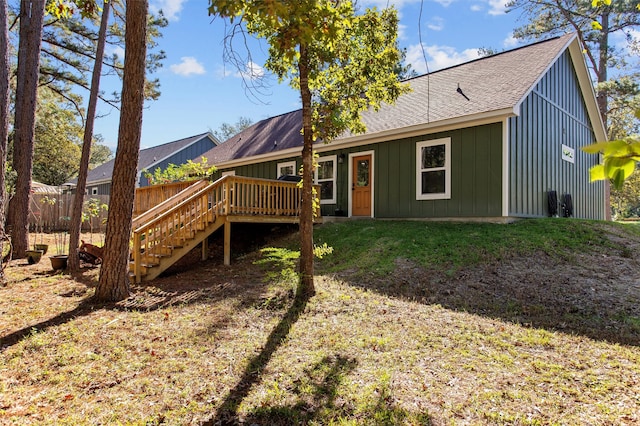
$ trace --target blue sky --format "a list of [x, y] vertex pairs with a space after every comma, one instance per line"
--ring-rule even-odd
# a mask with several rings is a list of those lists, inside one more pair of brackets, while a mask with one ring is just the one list
[[[169, 21], [158, 44], [167, 55], [162, 68], [152, 75], [160, 79], [162, 93], [159, 100], [145, 103], [141, 148], [146, 148], [219, 128], [222, 123], [234, 123], [241, 117], [248, 117], [254, 122], [299, 108], [299, 95], [285, 83], [279, 84], [272, 78], [270, 86], [259, 93], [250, 93], [243, 83], [243, 77], [234, 66], [223, 61], [223, 39], [225, 32], [225, 22], [207, 15], [206, 2], [193, 0], [150, 0], [151, 9], [162, 9]], [[477, 48], [485, 47], [500, 50], [517, 47], [518, 43], [511, 36], [513, 29], [520, 24], [518, 12], [506, 14], [503, 0], [361, 0], [358, 5], [385, 7], [387, 3], [396, 5], [401, 19], [399, 35], [401, 47], [408, 49], [407, 60], [420, 75], [427, 71], [419, 37], [420, 32], [429, 70], [432, 71], [477, 58]], [[119, 112], [103, 104], [98, 106], [98, 114], [104, 116], [96, 120], [95, 131], [103, 136], [106, 144], [116, 150]], [[252, 42], [251, 47], [254, 72], [261, 72], [267, 46], [263, 43]], [[101, 89], [109, 93], [122, 87], [120, 81], [103, 80]]]

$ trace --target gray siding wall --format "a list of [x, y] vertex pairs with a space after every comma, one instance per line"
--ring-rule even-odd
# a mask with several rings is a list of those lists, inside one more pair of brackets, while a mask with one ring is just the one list
[[[559, 200], [564, 193], [572, 195], [575, 217], [593, 219], [604, 219], [604, 182], [590, 183], [588, 170], [599, 161], [598, 156], [584, 153], [580, 148], [596, 141], [569, 54], [565, 52], [537, 85], [521, 106], [520, 116], [509, 119], [509, 215], [519, 217], [544, 217], [549, 215], [547, 195], [550, 190], [556, 190]], [[562, 144], [574, 149], [574, 164], [562, 159]]]
[[[198, 161], [200, 160], [200, 156], [215, 146], [213, 142], [210, 138], [206, 137], [194, 143], [175, 153], [166, 159], [149, 167], [149, 172], [152, 172], [159, 168], [164, 171], [169, 164], [180, 165], [185, 163], [189, 160]], [[141, 174], [139, 182], [139, 186], [149, 186], [148, 179]]]
[[[104, 183], [96, 185], [94, 184], [87, 184], [86, 191], [88, 196], [90, 197], [93, 195], [109, 195], [110, 191], [111, 184], [110, 182], [108, 183]], [[95, 194], [93, 192], [96, 187], [97, 189], [97, 193]]]

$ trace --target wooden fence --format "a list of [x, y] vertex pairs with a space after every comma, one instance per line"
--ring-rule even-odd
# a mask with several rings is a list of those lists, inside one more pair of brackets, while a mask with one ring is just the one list
[[[35, 193], [30, 196], [29, 217], [28, 221], [30, 231], [50, 232], [68, 230], [71, 214], [74, 194], [45, 194]], [[83, 222], [82, 227], [83, 231], [89, 231], [92, 227], [94, 232], [104, 229], [108, 211], [100, 208], [98, 216], [92, 218], [91, 223], [87, 220]], [[96, 199], [100, 205], [109, 203], [109, 196], [105, 195], [84, 195], [84, 203], [91, 199]]]

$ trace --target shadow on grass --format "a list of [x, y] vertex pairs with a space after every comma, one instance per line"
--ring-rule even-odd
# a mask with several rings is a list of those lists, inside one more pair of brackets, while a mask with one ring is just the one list
[[[199, 303], [211, 303], [228, 298], [240, 298], [242, 306], [252, 306], [260, 302], [266, 285], [259, 274], [260, 270], [248, 272], [240, 266], [236, 269], [225, 267], [214, 262], [210, 265], [202, 265], [197, 269], [202, 275], [184, 277], [173, 275], [157, 279], [144, 285], [131, 286], [131, 295], [125, 300], [114, 303], [99, 303], [92, 300], [93, 293], [79, 301], [77, 306], [73, 309], [12, 332], [0, 337], [0, 352], [27, 338], [34, 332], [41, 332], [53, 327], [59, 326], [75, 319], [92, 313], [99, 309], [148, 312], [172, 306]], [[82, 296], [97, 285], [97, 271], [93, 269], [84, 269], [71, 275], [77, 283], [84, 285], [82, 289], [78, 287], [57, 295], [61, 297], [73, 297]], [[26, 281], [61, 273], [41, 272], [21, 280]]]
[[[319, 362], [304, 371], [304, 376], [294, 381], [291, 393], [297, 397], [297, 401], [287, 405], [258, 407], [242, 419], [245, 424], [264, 425], [280, 425], [305, 424], [313, 422], [320, 424], [338, 424], [356, 419], [366, 419], [366, 423], [370, 425], [384, 425], [413, 424], [428, 425], [432, 423], [429, 414], [421, 414], [411, 413], [397, 406], [388, 383], [379, 383], [378, 387], [369, 400], [361, 402], [356, 407], [353, 402], [339, 398], [338, 389], [344, 380], [357, 366], [356, 360], [340, 355], [325, 357]], [[239, 418], [234, 418], [231, 424], [239, 422]]]
[[21, 329], [0, 337], [0, 352], [16, 344], [33, 333], [43, 331], [49, 328], [61, 325], [76, 318], [87, 315], [93, 312], [97, 306], [92, 303], [91, 296], [82, 300], [75, 309], [59, 314], [54, 317], [38, 323], [30, 325]]
[[471, 267], [449, 274], [442, 271], [427, 270], [416, 263], [405, 259], [396, 259], [396, 270], [386, 277], [354, 275], [338, 277], [351, 285], [375, 291], [390, 296], [427, 304], [436, 304], [448, 309], [496, 318], [530, 327], [543, 328], [548, 330], [585, 336], [592, 339], [627, 345], [640, 346], [640, 288], [637, 284], [620, 282], [621, 274], [633, 274], [632, 270], [619, 269], [611, 259], [609, 267], [594, 272], [587, 270], [580, 264], [563, 261], [542, 253], [527, 258], [517, 257]]
[[217, 425], [238, 424], [238, 408], [254, 386], [260, 382], [262, 378], [262, 372], [275, 352], [286, 338], [292, 326], [297, 322], [304, 310], [310, 298], [304, 294], [300, 294], [295, 297], [293, 302], [282, 319], [272, 331], [268, 337], [266, 342], [261, 352], [250, 360], [246, 369], [243, 375], [236, 385], [229, 393], [222, 403], [216, 415], [212, 418], [202, 423], [204, 425]]

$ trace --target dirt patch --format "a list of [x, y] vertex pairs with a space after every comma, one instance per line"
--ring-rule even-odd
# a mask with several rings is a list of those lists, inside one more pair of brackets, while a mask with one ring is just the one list
[[[438, 304], [444, 307], [507, 320], [515, 323], [584, 335], [592, 338], [625, 344], [640, 345], [640, 262], [637, 255], [640, 245], [639, 239], [607, 233], [607, 237], [613, 245], [604, 252], [572, 254], [561, 260], [543, 253], [537, 253], [531, 256], [515, 256], [455, 272], [430, 271], [407, 259], [396, 259], [396, 270], [387, 277], [379, 278], [360, 279], [361, 285], [387, 294], [400, 296], [430, 304]], [[352, 274], [347, 273], [342, 277], [349, 281]]]

